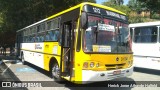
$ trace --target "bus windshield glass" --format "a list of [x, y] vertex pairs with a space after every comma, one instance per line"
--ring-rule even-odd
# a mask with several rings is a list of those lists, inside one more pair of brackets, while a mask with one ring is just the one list
[[129, 33], [128, 24], [122, 23], [122, 22], [111, 19], [99, 17], [97, 16], [88, 16], [88, 28], [84, 31], [83, 44], [83, 50], [86, 52], [97, 52], [114, 53], [130, 53], [131, 51], [131, 43]]

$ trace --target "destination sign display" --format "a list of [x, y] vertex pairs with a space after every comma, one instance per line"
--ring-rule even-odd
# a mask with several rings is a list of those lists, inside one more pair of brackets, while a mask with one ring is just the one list
[[126, 22], [127, 21], [127, 17], [124, 15], [111, 11], [97, 7], [89, 5], [85, 5], [83, 9], [83, 10], [87, 12], [94, 13], [101, 14], [105, 16], [111, 17], [122, 20]]

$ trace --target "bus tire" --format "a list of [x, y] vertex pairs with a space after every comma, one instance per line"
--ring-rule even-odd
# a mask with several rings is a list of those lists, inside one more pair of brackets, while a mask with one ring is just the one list
[[51, 77], [52, 77], [54, 81], [59, 82], [61, 82], [62, 79], [61, 78], [59, 75], [60, 75], [60, 68], [57, 62], [54, 62], [51, 67]]
[[26, 63], [24, 57], [24, 55], [22, 53], [21, 60], [23, 65], [27, 64]]

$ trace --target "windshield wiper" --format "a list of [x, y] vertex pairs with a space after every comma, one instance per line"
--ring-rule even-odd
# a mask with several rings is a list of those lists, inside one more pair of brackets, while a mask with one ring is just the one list
[[119, 27], [118, 25], [116, 29], [115, 29], [117, 34], [116, 38], [117, 48], [117, 52], [119, 52], [119, 46], [122, 46], [121, 35], [122, 35], [120, 31]]
[[94, 31], [94, 33], [96, 37], [96, 45], [98, 42], [98, 31], [99, 33], [98, 28], [98, 24], [96, 28]]

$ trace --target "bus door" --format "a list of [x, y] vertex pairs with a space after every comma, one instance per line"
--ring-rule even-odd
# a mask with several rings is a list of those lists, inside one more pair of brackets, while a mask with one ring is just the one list
[[72, 21], [67, 21], [69, 22], [64, 22], [63, 25], [62, 35], [62, 39], [61, 43], [62, 41], [61, 50], [61, 63], [60, 70], [61, 68], [60, 72], [61, 71], [63, 70], [64, 71], [59, 73], [63, 76], [71, 76], [72, 74], [72, 69], [73, 65], [72, 67], [73, 63], [72, 64], [73, 60], [72, 62], [73, 58], [73, 34], [74, 32], [72, 27], [73, 27]]

